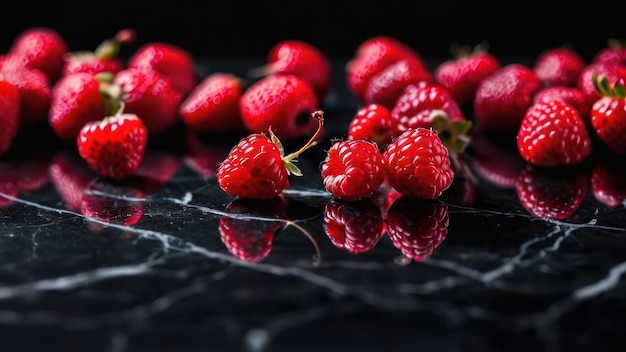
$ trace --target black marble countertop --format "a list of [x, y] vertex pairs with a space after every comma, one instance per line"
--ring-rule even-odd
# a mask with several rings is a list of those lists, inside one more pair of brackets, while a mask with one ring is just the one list
[[[0, 161], [0, 345], [3, 351], [375, 351], [621, 351], [625, 348], [626, 310], [626, 214], [623, 201], [626, 171], [618, 167], [625, 162], [598, 158], [574, 169], [552, 172], [530, 168], [511, 149], [477, 135], [463, 157], [475, 178], [458, 177], [441, 198], [431, 203], [382, 195], [357, 203], [339, 202], [323, 190], [318, 166], [328, 145], [321, 143], [300, 157], [299, 165], [305, 176], [291, 178], [291, 186], [276, 203], [236, 200], [219, 189], [213, 171], [236, 140], [194, 134], [182, 129], [175, 129], [150, 145], [138, 176], [117, 184], [97, 177], [73, 150], [43, 136], [17, 141], [24, 149], [23, 157]], [[335, 66], [336, 84], [324, 105], [329, 137], [340, 137], [358, 107], [341, 82], [342, 65]], [[338, 238], [328, 234], [328, 219], [343, 219], [353, 226], [382, 223], [383, 216], [391, 220], [384, 231]], [[206, 60], [205, 70], [238, 72], [257, 65], [258, 61], [220, 59]], [[602, 171], [616, 178], [613, 200], [593, 187], [593, 176]], [[418, 225], [429, 222], [437, 231], [390, 235], [399, 220]], [[522, 188], [537, 191], [538, 208], [527, 208], [520, 199]], [[240, 251], [229, 245], [238, 240], [249, 242]], [[229, 226], [232, 232], [226, 242], [220, 226]], [[560, 219], [550, 216], [550, 210], [568, 214]], [[432, 221], [434, 213], [444, 220], [440, 226]]]

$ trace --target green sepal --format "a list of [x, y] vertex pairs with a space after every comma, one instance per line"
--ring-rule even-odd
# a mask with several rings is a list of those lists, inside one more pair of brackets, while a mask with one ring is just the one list
[[285, 161], [284, 164], [289, 174], [296, 176], [301, 176], [303, 175], [300, 169], [294, 164], [295, 160], [291, 161]]
[[280, 140], [273, 132], [271, 128], [269, 128], [269, 133], [271, 141], [276, 145], [280, 153], [281, 158], [283, 155], [284, 157], [284, 148], [281, 141]]
[[449, 150], [450, 152], [457, 153], [462, 153], [470, 142], [471, 140], [469, 133], [472, 127], [472, 122], [468, 120], [451, 120], [446, 112], [442, 110], [433, 110], [430, 115], [431, 127], [436, 131], [442, 142]]

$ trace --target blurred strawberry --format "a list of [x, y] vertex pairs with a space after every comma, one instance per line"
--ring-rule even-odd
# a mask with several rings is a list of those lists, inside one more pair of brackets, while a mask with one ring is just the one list
[[18, 175], [17, 179], [20, 190], [35, 191], [44, 187], [49, 181], [49, 174], [48, 172], [49, 164], [53, 155], [51, 151], [45, 149], [35, 150], [34, 153], [20, 160], [16, 166], [16, 171]]
[[130, 114], [135, 114], [139, 116], [146, 126], [150, 135], [163, 133], [168, 129], [172, 127], [180, 121], [179, 116], [179, 107], [183, 100], [183, 96], [167, 78], [155, 70], [145, 70], [129, 67], [115, 74], [113, 83], [121, 88], [121, 97], [125, 105], [124, 112]]
[[436, 248], [439, 247], [448, 234], [449, 218], [449, 210], [446, 204], [433, 200], [429, 200], [403, 196], [396, 199], [389, 208], [386, 221], [387, 232], [392, 242], [402, 253], [405, 261], [414, 260], [420, 262], [430, 257]]
[[99, 177], [92, 180], [85, 188], [80, 203], [80, 210], [82, 214], [88, 218], [93, 218], [105, 223], [128, 226], [134, 225], [140, 221], [144, 212], [144, 193], [140, 190], [126, 183], [112, 181]]
[[330, 62], [325, 53], [311, 43], [300, 40], [282, 40], [275, 44], [270, 50], [267, 56], [267, 64], [251, 70], [250, 74], [253, 78], [266, 76], [272, 74], [280, 73], [296, 75], [308, 82], [312, 87], [319, 102], [323, 102], [331, 88], [332, 80], [332, 72]]
[[368, 82], [363, 100], [364, 104], [379, 104], [384, 106], [389, 109], [393, 109], [399, 97], [408, 85], [417, 84], [424, 82], [432, 83], [434, 80], [430, 71], [422, 65], [412, 60], [399, 60], [382, 69], [375, 75], [370, 78]]
[[588, 193], [590, 186], [590, 176], [588, 172], [580, 167], [575, 168], [569, 167], [538, 167], [528, 164], [519, 174], [516, 185], [517, 195], [523, 207], [532, 215], [539, 218], [562, 220], [569, 218], [579, 207]]
[[555, 85], [542, 88], [533, 96], [533, 103], [546, 103], [552, 100], [559, 100], [568, 103], [578, 111], [580, 116], [588, 127], [590, 126], [590, 111], [592, 106], [583, 91], [577, 87], [562, 86]]
[[171, 43], [161, 42], [150, 42], [139, 47], [129, 58], [127, 64], [127, 68], [136, 68], [143, 72], [152, 71], [156, 71], [163, 77], [169, 80], [174, 88], [180, 92], [184, 98], [195, 88], [198, 83], [199, 77], [197, 73], [193, 56], [189, 51], [181, 47]]
[[626, 80], [626, 69], [615, 61], [604, 61], [592, 62], [585, 67], [579, 75], [576, 87], [582, 91], [589, 105], [591, 106], [602, 97], [601, 92], [596, 88], [595, 79], [594, 77], [597, 76], [599, 81], [606, 79], [610, 85], [614, 85], [620, 80]]
[[20, 114], [18, 131], [27, 131], [43, 125], [47, 122], [48, 114], [51, 102], [52, 92], [52, 87], [47, 78], [41, 71], [19, 67], [12, 67], [8, 68], [5, 66], [1, 69], [5, 80], [15, 86], [19, 89], [20, 103]]
[[18, 34], [9, 49], [7, 62], [4, 66], [10, 66], [32, 70], [36, 70], [42, 73], [46, 78], [47, 84], [52, 86], [61, 75], [64, 62], [64, 57], [68, 51], [68, 46], [63, 36], [58, 32], [51, 28], [40, 26], [35, 27], [31, 27]]
[[114, 74], [120, 71], [125, 67], [125, 63], [119, 55], [122, 46], [134, 43], [136, 39], [136, 34], [134, 30], [130, 29], [122, 29], [112, 38], [107, 39], [100, 43], [94, 51], [89, 51], [85, 50], [68, 52], [64, 57], [64, 63], [62, 72], [62, 76], [64, 76], [79, 72], [94, 74], [102, 72], [108, 72]]
[[560, 47], [552, 47], [545, 50], [538, 55], [532, 68], [539, 79], [543, 82], [545, 86], [561, 86], [574, 87], [582, 70], [586, 65], [586, 61], [582, 55], [571, 47], [562, 46]]
[[224, 211], [227, 215], [223, 215], [220, 219], [218, 227], [222, 241], [230, 253], [234, 256], [245, 261], [258, 262], [265, 258], [271, 250], [275, 234], [284, 226], [287, 212], [287, 202], [283, 195], [268, 199], [258, 199], [236, 198], [227, 205]]
[[7, 153], [13, 147], [13, 141], [17, 135], [19, 126], [20, 112], [20, 97], [19, 89], [14, 85], [4, 79], [2, 73], [0, 73], [0, 155]]
[[344, 249], [352, 253], [358, 254], [366, 252], [374, 248], [384, 233], [384, 224], [380, 208], [375, 204], [371, 198], [363, 198], [357, 201], [346, 201], [336, 198], [329, 200], [325, 207], [324, 212], [323, 224], [325, 232], [336, 247]]
[[591, 176], [591, 187], [593, 195], [598, 202], [610, 207], [615, 207], [623, 204], [626, 200], [626, 184], [623, 179], [626, 179], [626, 164], [623, 157], [612, 157], [600, 160], [594, 165]]
[[49, 165], [49, 174], [50, 180], [62, 201], [65, 203], [65, 207], [69, 210], [80, 211], [84, 191], [88, 186], [99, 175], [76, 153], [61, 149], [52, 158]]

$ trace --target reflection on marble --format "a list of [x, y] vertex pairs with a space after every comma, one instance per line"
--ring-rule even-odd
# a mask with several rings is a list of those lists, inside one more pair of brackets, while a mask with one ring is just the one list
[[[415, 350], [472, 351], [586, 351], [619, 350], [626, 323], [626, 287], [622, 278], [626, 268], [626, 222], [623, 160], [600, 159], [570, 170], [546, 170], [528, 167], [507, 147], [478, 135], [463, 157], [468, 173], [460, 173], [441, 199], [432, 201], [410, 200], [384, 188], [370, 199], [357, 202], [340, 202], [323, 190], [318, 168], [327, 144], [321, 143], [298, 161], [305, 176], [292, 178], [291, 188], [275, 199], [264, 201], [234, 200], [219, 189], [213, 172], [233, 141], [175, 130], [150, 148], [137, 176], [117, 183], [97, 177], [71, 147], [41, 140], [41, 145], [0, 163], [0, 336], [7, 351], [49, 351], [346, 351]], [[341, 137], [341, 128], [356, 110], [348, 99], [330, 99], [326, 109], [330, 137]]]

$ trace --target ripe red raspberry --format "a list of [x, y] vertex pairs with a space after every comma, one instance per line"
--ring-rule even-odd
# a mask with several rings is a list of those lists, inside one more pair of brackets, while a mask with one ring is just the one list
[[275, 197], [290, 186], [288, 176], [292, 174], [301, 177], [301, 172], [293, 162], [303, 152], [316, 143], [316, 139], [321, 131], [323, 123], [323, 113], [316, 110], [313, 114], [314, 119], [318, 121], [318, 128], [316, 132], [306, 144], [297, 151], [285, 156], [281, 142], [270, 128], [269, 137], [264, 134], [258, 133], [250, 134], [239, 141], [230, 151], [226, 158], [219, 164], [216, 175], [219, 186], [227, 193], [232, 196], [246, 198], [256, 198], [261, 199]]
[[350, 139], [358, 139], [372, 141], [376, 143], [380, 150], [384, 150], [391, 141], [395, 130], [390, 110], [379, 104], [369, 104], [359, 109], [349, 124], [347, 138]]
[[321, 173], [323, 180], [324, 187], [337, 198], [352, 201], [370, 196], [375, 192], [385, 179], [385, 169], [383, 157], [379, 150], [377, 145], [373, 142], [362, 140], [344, 140], [334, 142], [328, 151], [326, 158], [322, 163], [321, 168]]
[[244, 122], [250, 132], [257, 133], [263, 133], [271, 128], [279, 138], [286, 140], [299, 138], [314, 131], [318, 123], [310, 116], [318, 107], [318, 100], [310, 84], [302, 78], [292, 74], [275, 74], [266, 77], [256, 82], [245, 91], [240, 99], [240, 111]]
[[392, 242], [402, 253], [407, 261], [412, 260], [420, 262], [431, 256], [435, 249], [440, 246], [443, 241], [447, 236], [449, 224], [449, 210], [447, 205], [436, 201], [411, 198], [404, 196], [395, 200], [389, 208], [386, 221], [387, 232]]
[[326, 205], [324, 209], [324, 218], [323, 223], [325, 232], [336, 247], [345, 249], [350, 252], [356, 254], [364, 253], [374, 248], [384, 233], [384, 223], [380, 209], [371, 198], [364, 198], [358, 201], [350, 202], [337, 199], [331, 199]]
[[528, 108], [517, 134], [517, 148], [523, 159], [532, 164], [546, 166], [578, 164], [589, 156], [592, 150], [592, 142], [584, 122], [576, 110], [569, 104], [555, 99], [546, 103], [537, 103]]
[[434, 130], [423, 128], [417, 128], [405, 131], [390, 144], [383, 154], [386, 165], [386, 180], [396, 190], [406, 196], [421, 198], [438, 198], [452, 183], [455, 173], [451, 165], [451, 161], [448, 150]]

